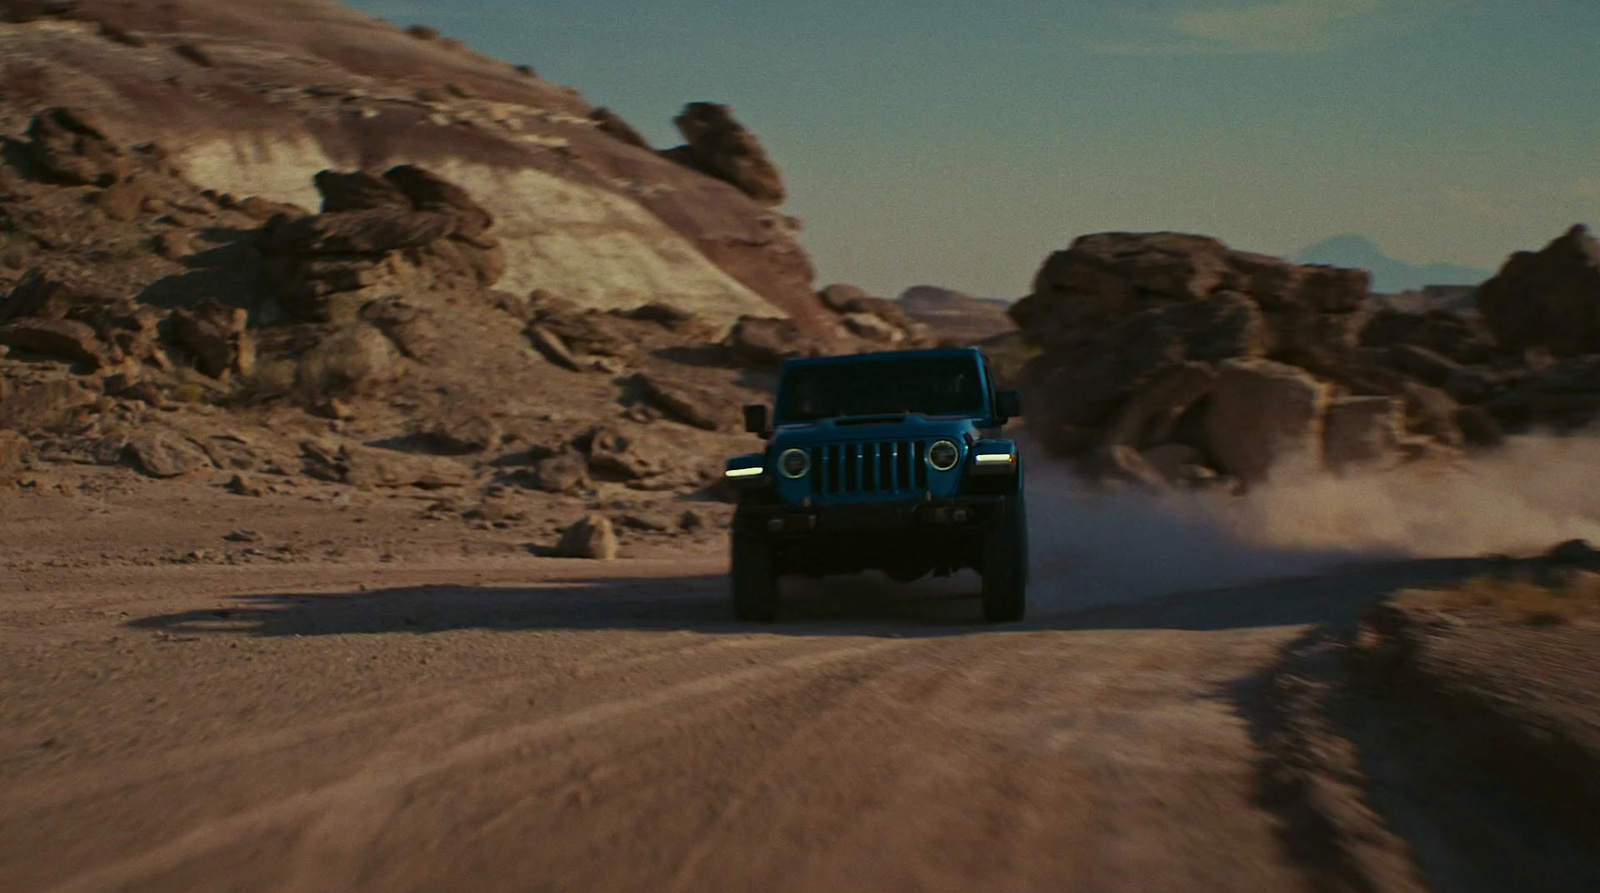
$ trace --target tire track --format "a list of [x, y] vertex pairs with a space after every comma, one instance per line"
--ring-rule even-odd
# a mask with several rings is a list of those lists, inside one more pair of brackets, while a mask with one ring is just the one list
[[[343, 835], [342, 829], [357, 829], [353, 837], [332, 842], [325, 852], [337, 852], [346, 869], [353, 870], [348, 857], [382, 828], [367, 810], [397, 801], [389, 799], [414, 783], [548, 739], [644, 712], [738, 690], [770, 680], [916, 644], [917, 640], [889, 640], [825, 650], [739, 671], [702, 677], [643, 695], [606, 702], [484, 734], [459, 743], [436, 755], [411, 755], [372, 764], [340, 782], [289, 796], [193, 829], [141, 855], [91, 870], [49, 889], [51, 893], [96, 893], [120, 890], [172, 870], [230, 844], [310, 822]], [[324, 886], [321, 881], [334, 866], [319, 857], [299, 866], [299, 873], [291, 879], [293, 889], [338, 890], [338, 886]]]
[[625, 672], [647, 668], [653, 664], [726, 650], [751, 648], [750, 639], [734, 636], [708, 636], [628, 658], [602, 652], [584, 652], [571, 656], [571, 664], [543, 667], [533, 673], [508, 673], [454, 680], [434, 693], [408, 696], [403, 703], [388, 702], [346, 711], [327, 719], [192, 747], [168, 751], [161, 755], [79, 770], [70, 775], [49, 777], [12, 784], [6, 789], [4, 814], [11, 816], [60, 807], [138, 785], [158, 783], [179, 775], [188, 775], [212, 765], [257, 758], [280, 752], [301, 749], [384, 721], [397, 722], [415, 714], [433, 714], [459, 705], [465, 689], [478, 699], [555, 681], [567, 681], [574, 672], [584, 676], [597, 673], [593, 666], [598, 661], [605, 672]]

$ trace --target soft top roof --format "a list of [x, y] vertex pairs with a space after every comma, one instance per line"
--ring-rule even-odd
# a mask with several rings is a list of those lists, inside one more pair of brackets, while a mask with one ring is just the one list
[[972, 347], [892, 351], [885, 351], [810, 358], [790, 358], [783, 363], [784, 369], [800, 366], [831, 365], [840, 365], [865, 362], [885, 362], [898, 360], [965, 357], [981, 360], [981, 350]]

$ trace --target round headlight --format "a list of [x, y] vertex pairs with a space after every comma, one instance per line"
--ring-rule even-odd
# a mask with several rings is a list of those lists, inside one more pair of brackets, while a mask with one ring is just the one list
[[928, 451], [927, 460], [930, 466], [941, 472], [953, 469], [959, 461], [960, 455], [959, 449], [955, 443], [947, 440], [940, 440], [931, 445]]
[[803, 477], [809, 470], [810, 464], [809, 454], [804, 449], [792, 448], [784, 451], [780, 456], [778, 462], [779, 471], [787, 478], [796, 479]]

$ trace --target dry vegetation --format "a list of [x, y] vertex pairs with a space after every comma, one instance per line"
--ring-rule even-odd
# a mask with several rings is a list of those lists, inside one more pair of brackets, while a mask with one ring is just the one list
[[1600, 573], [1572, 568], [1543, 573], [1524, 572], [1510, 575], [1480, 575], [1448, 588], [1407, 590], [1395, 595], [1394, 602], [1402, 608], [1429, 609], [1451, 613], [1472, 613], [1487, 612], [1499, 617], [1535, 625], [1560, 625], [1600, 619]]

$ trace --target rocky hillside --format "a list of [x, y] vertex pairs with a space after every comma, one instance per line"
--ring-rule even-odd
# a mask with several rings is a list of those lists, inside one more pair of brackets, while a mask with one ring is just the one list
[[1600, 414], [1600, 244], [1580, 225], [1537, 252], [1520, 252], [1476, 292], [1477, 312], [1372, 310], [1368, 274], [1361, 270], [1303, 265], [1232, 249], [1209, 237], [1170, 233], [1106, 233], [1085, 236], [1045, 260], [1030, 294], [1010, 311], [1037, 354], [1026, 368], [1031, 428], [1046, 445], [1103, 473], [1152, 484], [1227, 485], [1260, 481], [1289, 469], [1385, 468], [1416, 460], [1447, 461], [1500, 444], [1506, 432], [1578, 430]]
[[565, 554], [613, 555], [610, 520], [671, 517], [656, 503], [719, 501], [720, 460], [760, 444], [737, 430], [739, 404], [766, 398], [774, 366], [786, 356], [919, 342], [898, 307], [836, 286], [807, 297], [821, 326], [768, 312], [734, 319], [655, 300], [629, 309], [598, 309], [548, 289], [504, 290], [511, 254], [497, 217], [464, 188], [421, 166], [319, 171], [310, 177], [318, 210], [203, 188], [158, 145], [119, 143], [97, 116], [55, 106], [38, 114], [0, 156], [0, 264], [11, 276], [0, 293], [0, 490], [42, 487], [69, 465], [210, 483], [240, 497], [288, 499], [320, 486], [394, 494], [452, 492], [435, 503], [473, 522], [576, 516], [574, 542], [547, 546]]
[[[685, 145], [657, 153], [612, 112], [591, 106], [574, 90], [542, 80], [532, 69], [484, 57], [426, 27], [400, 28], [326, 0], [298, 0], [264, 5], [231, 0], [178, 0], [156, 4], [93, 0], [2, 0], [0, 15], [0, 133], [21, 141], [38, 112], [66, 106], [112, 145], [158, 147], [161, 165], [216, 193], [315, 210], [321, 199], [311, 177], [322, 169], [383, 171], [401, 164], [417, 164], [462, 187], [494, 217], [503, 260], [500, 288], [521, 295], [538, 288], [590, 307], [626, 309], [661, 300], [725, 324], [742, 315], [795, 317], [806, 328], [826, 328], [811, 291], [809, 262], [792, 238], [797, 223], [774, 209], [785, 193], [776, 169], [758, 141], [720, 106], [694, 102], [677, 119]], [[57, 182], [109, 186], [132, 159], [98, 160], [81, 170], [50, 169]], [[82, 134], [46, 122], [38, 136], [53, 146], [71, 145]]]
[[773, 368], [783, 357], [917, 342], [922, 336], [894, 305], [843, 289], [813, 292], [809, 263], [792, 238], [795, 222], [775, 210], [786, 190], [762, 144], [721, 105], [691, 102], [677, 119], [685, 144], [657, 152], [619, 117], [522, 67], [482, 57], [422, 26], [404, 30], [322, 0], [283, 3], [0, 0], [0, 492], [85, 486], [83, 473], [189, 480], [290, 511], [297, 498], [331, 500], [352, 487], [379, 499], [441, 494], [418, 519], [571, 530], [539, 548], [602, 557], [615, 553], [614, 522], [645, 536], [679, 531], [675, 506], [718, 502], [721, 459], [760, 443], [738, 431], [737, 405], [766, 396]]

